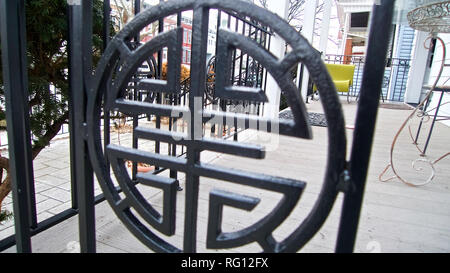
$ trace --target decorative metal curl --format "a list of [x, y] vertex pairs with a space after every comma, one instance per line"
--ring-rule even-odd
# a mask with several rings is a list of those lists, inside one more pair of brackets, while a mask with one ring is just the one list
[[[379, 181], [386, 182], [397, 179], [409, 186], [422, 186], [431, 182], [435, 176], [435, 170], [434, 165], [450, 154], [449, 152], [445, 154], [433, 161], [425, 157], [424, 153], [416, 141], [412, 133], [411, 124], [411, 120], [416, 116], [428, 119], [422, 122], [428, 122], [430, 118], [428, 113], [436, 109], [435, 108], [425, 111], [423, 110], [427, 101], [429, 100], [439, 81], [445, 66], [446, 54], [446, 49], [444, 41], [438, 37], [433, 37], [441, 43], [443, 51], [440, 70], [435, 81], [425, 97], [406, 119], [400, 127], [395, 136], [391, 145], [390, 154], [390, 162], [380, 174], [379, 177]], [[430, 165], [431, 170], [431, 174], [426, 181], [417, 183], [412, 182], [407, 180], [399, 174], [394, 163], [393, 153], [400, 135], [405, 128], [408, 128], [409, 135], [419, 153], [420, 157], [412, 162], [412, 168], [417, 171], [422, 171], [424, 168], [416, 168], [416, 162], [424, 162]], [[394, 176], [384, 178], [384, 177], [389, 169], [393, 170]], [[425, 42], [425, 49], [430, 49], [426, 42], [431, 40], [431, 35]]]

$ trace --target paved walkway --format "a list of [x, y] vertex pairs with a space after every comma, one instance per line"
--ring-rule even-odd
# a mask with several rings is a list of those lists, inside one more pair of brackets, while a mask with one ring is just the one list
[[[422, 187], [410, 187], [396, 180], [383, 184], [377, 178], [388, 162], [390, 144], [398, 128], [411, 111], [405, 110], [381, 108], [379, 113], [376, 133], [357, 241], [355, 252], [450, 252], [450, 158], [446, 158], [436, 165], [436, 176], [432, 183]], [[211, 153], [204, 160], [222, 166], [239, 168], [307, 181], [307, 187], [297, 207], [288, 219], [274, 233], [276, 239], [285, 238], [304, 219], [317, 198], [325, 168], [327, 133], [326, 128], [313, 127], [314, 138], [311, 142], [287, 137], [280, 137], [278, 148], [267, 153], [266, 159], [258, 161]], [[36, 197], [39, 222], [70, 207], [70, 174], [68, 140], [58, 140], [40, 154], [34, 164], [36, 184]], [[210, 179], [202, 179], [199, 206], [206, 209], [199, 209], [198, 251], [206, 252], [204, 245], [206, 237], [207, 207], [210, 189], [219, 188], [261, 198], [261, 202], [251, 213], [244, 211], [226, 208], [224, 212], [224, 231], [239, 230], [257, 221], [273, 208], [280, 196], [270, 193]], [[130, 233], [117, 218], [107, 202], [96, 205], [97, 252], [151, 252], [134, 237]], [[77, 252], [76, 244], [78, 237], [78, 217], [73, 217], [59, 225], [33, 237], [33, 252]], [[339, 220], [342, 196], [339, 196], [334, 208], [323, 227], [301, 252], [332, 252], [334, 248]], [[396, 156], [399, 168], [407, 178], [424, 179], [428, 175], [413, 170], [409, 159], [416, 155], [414, 148], [407, 139], [407, 135], [402, 134], [399, 143], [399, 151]], [[449, 150], [448, 139], [450, 135], [450, 128], [437, 123], [429, 150], [429, 155], [439, 155]], [[181, 248], [184, 214], [184, 191], [177, 194], [177, 221], [176, 236], [166, 239]], [[142, 187], [142, 191], [152, 205], [160, 210], [162, 206], [162, 197], [160, 192], [153, 189]], [[343, 103], [348, 128], [354, 123], [356, 105]], [[11, 220], [0, 226], [0, 239], [15, 233]], [[260, 247], [256, 243], [229, 251], [236, 252], [260, 251]], [[315, 102], [307, 105], [310, 112], [321, 112], [321, 105]], [[348, 148], [350, 152], [353, 129], [347, 129]], [[259, 142], [263, 138], [248, 134], [250, 141]], [[122, 144], [130, 141], [130, 137], [122, 134], [121, 139]], [[5, 208], [12, 210], [9, 196], [5, 203]], [[100, 189], [96, 185], [96, 194], [101, 193]], [[5, 252], [14, 252], [13, 247]], [[113, 133], [114, 141], [118, 138]], [[184, 182], [181, 176], [182, 187]]]

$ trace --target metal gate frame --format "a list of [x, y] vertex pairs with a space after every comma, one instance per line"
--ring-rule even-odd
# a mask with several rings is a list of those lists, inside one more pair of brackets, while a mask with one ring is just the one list
[[[34, 195], [34, 184], [29, 121], [29, 114], [27, 110], [27, 75], [25, 25], [25, 11], [24, 0], [0, 0], [0, 27], [5, 90], [11, 175], [16, 235], [0, 241], [0, 248], [3, 250], [15, 244], [18, 252], [31, 252], [31, 237], [77, 214], [79, 218], [79, 231], [81, 252], [96, 252], [95, 225], [95, 204], [103, 200], [103, 196], [94, 197], [93, 172], [86, 140], [86, 112], [87, 88], [92, 80], [91, 42], [92, 30], [92, 0], [73, 1], [69, 8], [70, 56], [70, 125], [72, 196], [72, 208], [41, 223], [37, 223]], [[388, 35], [393, 13], [394, 1], [382, 0], [374, 7], [371, 25], [378, 27], [372, 27], [369, 37], [367, 56], [356, 120], [350, 160], [340, 186], [345, 194], [335, 252], [352, 252], [354, 248], [370, 158], [381, 89], [383, 81], [386, 54], [388, 45]], [[104, 35], [106, 40], [109, 35], [105, 27]], [[105, 16], [109, 12], [105, 3]], [[109, 5], [109, 1], [104, 0]]]

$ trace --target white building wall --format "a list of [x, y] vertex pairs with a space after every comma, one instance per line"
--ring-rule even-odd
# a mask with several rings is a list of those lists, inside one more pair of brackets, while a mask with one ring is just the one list
[[[268, 103], [265, 103], [262, 115], [268, 118], [276, 118], [278, 117], [280, 102], [281, 90], [276, 81], [268, 72], [267, 81], [267, 85], [266, 94], [268, 99]], [[287, 18], [288, 12], [288, 6], [289, 2], [287, 0], [279, 1], [272, 1], [274, 0], [268, 2], [268, 9], [273, 12], [277, 14], [282, 18]], [[280, 59], [284, 57], [285, 49], [285, 41], [280, 37], [275, 34], [272, 38], [270, 46], [270, 50], [276, 57]]]
[[[308, 42], [312, 44], [314, 43], [314, 34], [316, 15], [316, 11], [318, 0], [305, 0], [304, 14], [305, 13], [303, 20], [304, 24], [302, 27], [301, 33]], [[305, 102], [306, 101], [308, 85], [309, 81], [309, 73], [306, 68], [303, 72], [303, 79], [301, 85], [301, 96]], [[301, 68], [301, 64], [298, 64], [297, 75], [300, 75]], [[297, 77], [296, 87], [300, 85], [299, 81], [300, 77]]]
[[426, 41], [428, 34], [427, 34], [418, 30], [415, 38], [413, 51], [411, 55], [411, 67], [410, 72], [408, 78], [408, 82], [405, 95], [405, 102], [407, 103], [418, 104], [421, 99], [421, 92], [423, 84], [425, 78], [427, 58], [428, 58], [428, 50], [424, 46], [424, 42]]

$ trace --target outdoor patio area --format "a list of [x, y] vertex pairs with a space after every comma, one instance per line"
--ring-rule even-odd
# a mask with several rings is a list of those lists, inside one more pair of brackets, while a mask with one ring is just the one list
[[[413, 109], [404, 104], [382, 104], [379, 110], [372, 154], [355, 248], [355, 252], [450, 252], [450, 158], [444, 158], [435, 165], [436, 176], [431, 183], [420, 187], [410, 187], [397, 179], [387, 182], [380, 182], [379, 176], [389, 162], [390, 146], [398, 129]], [[296, 208], [274, 233], [275, 239], [280, 240], [288, 236], [305, 218], [316, 200], [322, 185], [327, 155], [327, 127], [313, 126], [313, 141], [281, 136], [270, 144], [264, 160], [255, 160], [203, 151], [201, 160], [211, 164], [305, 181], [306, 187]], [[42, 221], [71, 207], [69, 145], [69, 137], [59, 137], [34, 160], [34, 169], [38, 220]], [[209, 193], [213, 188], [235, 192], [262, 199], [251, 212], [228, 207], [224, 208], [223, 232], [240, 230], [254, 223], [271, 211], [280, 199], [280, 194], [216, 180], [201, 178], [198, 217], [197, 252], [212, 252], [205, 247], [208, 216]], [[96, 206], [97, 252], [152, 252], [133, 236], [121, 222], [105, 200]], [[33, 252], [78, 252], [78, 217], [75, 216], [31, 238]], [[397, 169], [406, 180], [419, 182], [425, 181], [431, 173], [425, 164], [423, 172], [412, 169], [412, 162], [420, 157], [406, 130], [400, 136], [394, 155]], [[341, 211], [342, 196], [339, 196], [331, 213], [322, 228], [300, 252], [334, 252]], [[449, 150], [450, 128], [438, 122], [435, 126], [426, 155], [433, 161]], [[169, 237], [156, 233], [181, 249], [183, 241], [185, 190], [177, 193], [176, 235]], [[347, 150], [351, 151], [353, 128], [357, 105], [355, 101], [348, 103], [342, 99], [347, 128]], [[161, 212], [162, 204], [162, 191], [140, 185], [139, 189], [154, 207]], [[257, 135], [252, 131], [248, 130], [239, 134], [239, 141], [261, 143], [267, 139], [265, 135]], [[13, 219], [0, 225], [0, 240], [14, 234]], [[260, 245], [254, 243], [247, 246], [225, 251], [236, 252], [250, 252], [261, 251]], [[314, 101], [307, 104], [308, 112], [322, 113], [321, 101]], [[131, 142], [131, 133], [120, 134], [121, 145]], [[151, 143], [139, 142], [140, 149], [152, 149]], [[4, 208], [12, 211], [11, 197], [4, 202]], [[119, 142], [117, 133], [112, 132], [112, 143]], [[95, 194], [101, 194], [101, 188], [96, 184]], [[179, 175], [180, 185], [184, 187], [184, 178]], [[15, 246], [4, 252], [16, 252]], [[393, 172], [388, 172], [385, 176], [391, 176]], [[148, 123], [145, 118], [139, 122]], [[168, 177], [168, 170], [162, 173]], [[427, 132], [426, 123], [423, 132]], [[8, 152], [2, 151], [3, 156]]]

